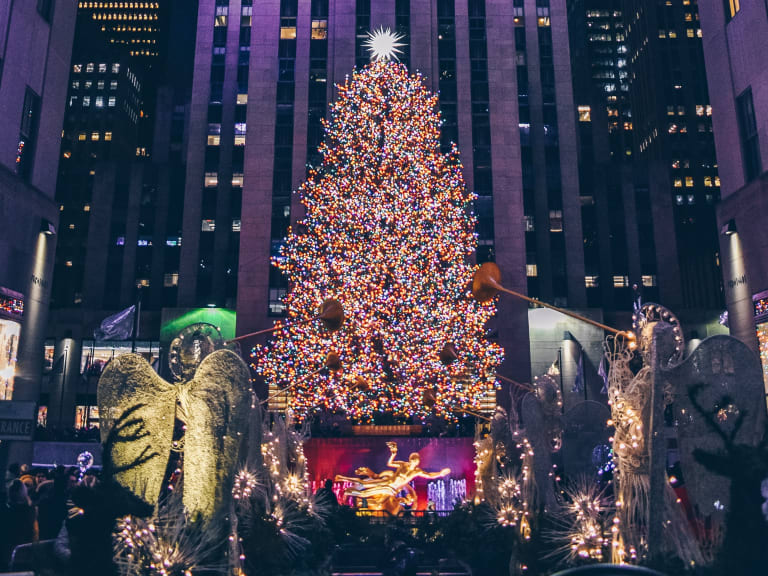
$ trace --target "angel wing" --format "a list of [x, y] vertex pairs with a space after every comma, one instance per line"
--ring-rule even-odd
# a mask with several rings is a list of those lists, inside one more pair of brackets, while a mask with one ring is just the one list
[[[663, 372], [666, 380], [674, 388], [675, 414], [678, 424], [679, 451], [687, 488], [692, 500], [704, 514], [709, 514], [721, 505], [728, 507], [729, 480], [722, 476], [714, 475], [698, 462], [693, 454], [696, 449], [711, 454], [724, 454], [727, 441], [745, 444], [756, 444], [761, 435], [765, 411], [761, 368], [755, 355], [743, 343], [729, 336], [717, 335], [706, 339], [680, 364]], [[710, 421], [701, 413], [701, 409], [708, 413]]]
[[219, 350], [206, 357], [196, 371], [195, 377], [189, 382], [179, 386], [179, 418], [185, 422], [183, 500], [185, 507], [193, 517], [198, 513], [205, 519], [210, 519], [223, 501], [231, 495], [232, 482], [240, 457], [241, 445], [248, 428], [248, 417], [250, 412], [249, 369], [238, 355], [228, 350]]
[[155, 505], [160, 493], [170, 453], [175, 417], [176, 387], [158, 376], [147, 362], [138, 354], [126, 354], [113, 359], [107, 366], [99, 381], [98, 388], [98, 399], [101, 437], [105, 470], [120, 485], [148, 504]]

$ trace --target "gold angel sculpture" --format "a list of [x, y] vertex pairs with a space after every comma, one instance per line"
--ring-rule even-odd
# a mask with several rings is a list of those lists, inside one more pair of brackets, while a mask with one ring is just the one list
[[[431, 479], [447, 476], [451, 472], [450, 468], [445, 468], [438, 472], [426, 472], [420, 468], [420, 457], [417, 452], [411, 453], [407, 461], [394, 460], [397, 454], [397, 444], [393, 442], [387, 442], [390, 452], [390, 457], [386, 465], [394, 469], [377, 473], [366, 467], [359, 468], [355, 471], [356, 477], [337, 475], [335, 481], [353, 483], [344, 492], [344, 497], [354, 497], [358, 503], [365, 501], [369, 510], [387, 512], [392, 515], [397, 515], [402, 511], [404, 506], [415, 506], [418, 500], [417, 495], [410, 482], [417, 477]], [[406, 495], [400, 495], [404, 490]]]
[[101, 435], [105, 459], [115, 481], [145, 503], [155, 506], [167, 480], [166, 475], [170, 454], [174, 447], [174, 429], [177, 420], [184, 424], [183, 448], [185, 467], [183, 478], [183, 503], [190, 517], [210, 520], [229, 497], [235, 469], [241, 457], [241, 443], [248, 428], [250, 412], [249, 370], [240, 357], [229, 350], [219, 350], [208, 355], [199, 365], [189, 382], [170, 383], [161, 378], [141, 356], [127, 353], [111, 361], [99, 380], [98, 398], [101, 420]]

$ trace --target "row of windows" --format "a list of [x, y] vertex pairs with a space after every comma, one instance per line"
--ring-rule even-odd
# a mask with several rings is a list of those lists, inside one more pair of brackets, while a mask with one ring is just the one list
[[91, 1], [89, 2], [78, 2], [78, 8], [83, 9], [159, 9], [159, 2], [95, 2]]
[[[685, 185], [685, 187], [695, 187], [695, 182], [694, 177], [690, 176], [686, 176], [685, 178], [673, 178], [673, 187], [678, 188], [683, 187], [683, 182]], [[704, 187], [720, 187], [720, 180], [719, 176], [705, 176], [703, 179], [703, 183]]]
[[[219, 179], [218, 178], [218, 172], [206, 172], [204, 178], [204, 184], [206, 188], [212, 188], [218, 186]], [[242, 172], [233, 172], [231, 183], [233, 187], [243, 187], [243, 177], [244, 177]]]
[[158, 14], [144, 13], [135, 13], [131, 14], [119, 13], [92, 13], [92, 19], [98, 21], [155, 21], [159, 20]]
[[[100, 80], [96, 82], [96, 90], [104, 90], [106, 86], [105, 80]], [[86, 80], [88, 81], [83, 82], [83, 89], [88, 90], [92, 89], [94, 83], [90, 80]], [[78, 80], [76, 80], [71, 83], [72, 90], [79, 90], [82, 83]], [[119, 81], [115, 80], [110, 81], [109, 90], [116, 90], [118, 87], [118, 82]]]
[[[687, 199], [687, 205], [694, 205], [696, 202], [696, 198], [694, 194], [688, 194], [684, 199], [683, 195], [675, 195], [675, 201], [678, 206], [681, 206], [685, 204]], [[714, 194], [706, 194], [705, 197], [706, 203], [710, 204], [714, 202]]]
[[[659, 29], [658, 34], [658, 38], [663, 39], [667, 38], [670, 39], [674, 39], [678, 37], [676, 30], [672, 29], [669, 30]], [[701, 28], [686, 28], [686, 36], [689, 38], [702, 38], [702, 32]]]
[[[97, 65], [92, 62], [85, 64], [85, 73], [93, 73], [97, 68], [99, 73], [106, 73], [109, 66], [107, 63], [100, 63]], [[120, 63], [111, 63], [111, 73], [118, 74], [120, 69]], [[83, 73], [83, 64], [73, 64], [73, 73]]]
[[[216, 228], [216, 223], [215, 219], [203, 219], [201, 222], [201, 232], [215, 232]], [[231, 232], [241, 232], [241, 219], [231, 219]]]
[[[614, 275], [612, 278], [612, 283], [615, 288], [624, 288], [629, 287], [629, 277], [625, 275]], [[657, 279], [655, 275], [641, 275], [641, 282], [643, 287], [655, 287], [657, 284]], [[599, 276], [585, 276], [585, 286], [588, 288], [596, 288], [600, 286], [600, 280]]]
[[[105, 96], [95, 96], [94, 101], [95, 108], [103, 108], [105, 105]], [[82, 98], [82, 107], [87, 108], [91, 106], [91, 101], [92, 99], [90, 95], [84, 95]], [[110, 96], [106, 99], [107, 107], [116, 107], [116, 96]], [[78, 95], [72, 95], [69, 100], [69, 106], [72, 107], [76, 105], [79, 99]]]
[[[90, 133], [90, 141], [99, 141], [103, 139], [105, 141], [111, 141], [113, 136], [112, 131], [107, 131], [103, 132], [103, 134], [99, 131], [94, 131]], [[87, 132], [79, 132], [77, 137], [78, 141], [85, 141], [89, 139], [88, 137], [89, 135]]]

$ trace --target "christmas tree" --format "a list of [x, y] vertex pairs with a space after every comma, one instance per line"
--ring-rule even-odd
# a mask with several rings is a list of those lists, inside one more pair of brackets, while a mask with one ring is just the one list
[[[381, 58], [352, 75], [339, 90], [326, 125], [321, 167], [310, 170], [308, 179], [299, 189], [307, 215], [290, 234], [274, 263], [288, 277], [291, 288], [285, 299], [289, 320], [270, 345], [254, 350], [255, 368], [272, 387], [290, 388], [290, 406], [300, 420], [315, 410], [343, 411], [351, 420], [370, 423], [378, 412], [420, 420], [432, 415], [454, 419], [465, 410], [477, 409], [484, 396], [493, 392], [496, 368], [502, 359], [502, 348], [486, 340], [484, 325], [495, 312], [495, 303], [478, 304], [469, 294], [474, 267], [469, 261], [476, 247], [475, 220], [469, 205], [475, 196], [466, 189], [456, 148], [446, 154], [440, 153], [440, 119], [437, 96], [429, 93], [420, 75], [410, 75], [404, 65]], [[317, 322], [299, 323], [316, 315], [319, 303], [330, 297], [342, 302], [347, 320], [339, 331], [329, 333]], [[339, 355], [342, 367], [335, 370], [321, 370], [330, 351]]]

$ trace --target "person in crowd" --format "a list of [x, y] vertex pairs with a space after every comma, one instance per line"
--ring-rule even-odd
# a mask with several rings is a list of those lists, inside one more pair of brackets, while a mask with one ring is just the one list
[[330, 479], [326, 479], [322, 488], [318, 489], [315, 495], [318, 502], [326, 503], [330, 508], [332, 510], [338, 508], [339, 505], [337, 497], [333, 490], [333, 481]]
[[20, 463], [11, 463], [8, 467], [5, 476], [5, 483], [6, 491], [10, 486], [12, 482], [20, 476], [21, 472]]
[[56, 538], [67, 514], [67, 495], [68, 476], [64, 467], [59, 466], [53, 473], [53, 477], [38, 485], [37, 499], [39, 531], [40, 540], [46, 540]]
[[2, 549], [0, 553], [3, 566], [7, 566], [10, 560], [13, 549], [18, 545], [36, 541], [38, 536], [36, 510], [29, 497], [26, 486], [18, 478], [13, 480], [8, 489], [8, 502], [3, 512], [2, 524], [4, 529]]

